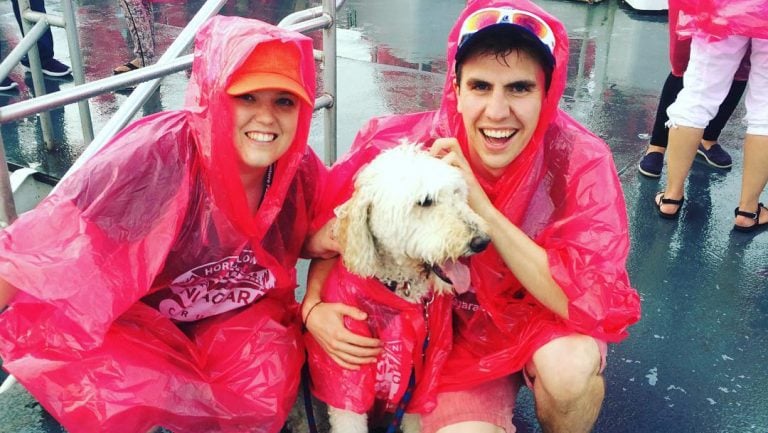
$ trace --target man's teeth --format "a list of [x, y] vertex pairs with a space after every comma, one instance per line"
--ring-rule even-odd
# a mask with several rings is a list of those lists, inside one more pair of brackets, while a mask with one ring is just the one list
[[246, 134], [249, 138], [256, 141], [260, 141], [264, 142], [273, 141], [277, 136], [276, 134], [262, 133], [255, 132], [251, 132]]
[[482, 129], [483, 134], [491, 138], [508, 138], [512, 136], [515, 130], [509, 129]]

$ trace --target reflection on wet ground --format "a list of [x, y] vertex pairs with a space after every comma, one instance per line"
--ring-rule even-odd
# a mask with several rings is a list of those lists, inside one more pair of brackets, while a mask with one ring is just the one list
[[[608, 391], [596, 432], [666, 432], [675, 433], [768, 432], [768, 264], [766, 257], [768, 234], [750, 236], [731, 232], [732, 216], [740, 192], [744, 108], [740, 108], [721, 135], [721, 142], [734, 158], [733, 169], [721, 172], [700, 163], [694, 164], [686, 193], [688, 199], [678, 222], [660, 220], [650, 202], [662, 183], [641, 177], [635, 168], [646, 146], [662, 83], [668, 72], [666, 15], [635, 12], [617, 0], [605, 0], [597, 4], [563, 0], [539, 0], [539, 4], [565, 22], [570, 36], [569, 84], [561, 107], [609, 143], [624, 187], [631, 227], [632, 247], [628, 265], [632, 282], [643, 298], [643, 317], [623, 344], [611, 346], [606, 373]], [[437, 108], [443, 83], [445, 36], [465, 0], [349, 0], [339, 13], [339, 154], [344, 154], [358, 129], [372, 116]], [[83, 149], [76, 106], [69, 106], [52, 112], [59, 143], [51, 153], [37, 143], [38, 127], [34, 118], [1, 126], [9, 159], [59, 176]], [[84, 50], [87, 80], [108, 76], [113, 68], [131, 58], [121, 14], [116, 1], [84, 0], [77, 6], [78, 26]], [[154, 4], [159, 50], [163, 50], [200, 5], [200, 0]], [[221, 13], [257, 17], [275, 23], [290, 12], [318, 1], [230, 1]], [[143, 114], [180, 107], [187, 76], [182, 72], [168, 78], [144, 109]], [[124, 91], [91, 99], [91, 109], [97, 131], [126, 98]], [[8, 1], [0, 3], [0, 39], [4, 52], [17, 43], [18, 33]], [[529, 391], [522, 391], [515, 417], [519, 432], [538, 432]], [[21, 85], [21, 93], [0, 93], [0, 105], [29, 97], [29, 86], [20, 67], [11, 74]], [[310, 144], [322, 153], [322, 121], [314, 119]], [[61, 60], [68, 59], [62, 31], [55, 29], [56, 53]], [[57, 431], [45, 418], [25, 431]], [[68, 81], [47, 81], [50, 91], [72, 85]], [[0, 413], [15, 417], [6, 404]], [[0, 433], [6, 423], [7, 417], [0, 416]], [[54, 12], [59, 5], [50, 1], [49, 8]]]

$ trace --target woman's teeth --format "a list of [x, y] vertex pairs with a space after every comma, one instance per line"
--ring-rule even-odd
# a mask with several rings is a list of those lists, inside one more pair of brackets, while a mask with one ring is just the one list
[[249, 139], [256, 141], [266, 142], [273, 141], [278, 136], [275, 134], [264, 133], [254, 132], [250, 132], [246, 134]]
[[509, 129], [481, 129], [482, 133], [486, 136], [492, 138], [500, 139], [504, 139], [508, 138], [512, 136], [515, 130]]

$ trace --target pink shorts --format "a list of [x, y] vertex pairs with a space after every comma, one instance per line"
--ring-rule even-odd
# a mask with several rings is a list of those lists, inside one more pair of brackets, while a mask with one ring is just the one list
[[[440, 393], [437, 397], [437, 407], [432, 412], [421, 417], [421, 433], [435, 433], [442, 428], [453, 424], [470, 421], [479, 421], [495, 425], [504, 429], [506, 433], [514, 433], [516, 429], [512, 422], [515, 400], [518, 391], [523, 382], [533, 390], [533, 380], [526, 372], [528, 368], [524, 368], [522, 372], [487, 382], [470, 389], [465, 390]], [[607, 350], [607, 343], [596, 339], [601, 355], [601, 363], [600, 372], [604, 370], [606, 364]]]

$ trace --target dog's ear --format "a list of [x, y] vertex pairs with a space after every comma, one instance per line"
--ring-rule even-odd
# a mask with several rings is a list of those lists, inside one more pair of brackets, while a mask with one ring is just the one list
[[369, 210], [372, 203], [357, 189], [350, 199], [336, 209], [337, 220], [335, 229], [336, 237], [341, 246], [344, 265], [351, 272], [361, 276], [368, 277], [374, 274], [378, 260], [373, 236], [369, 227]]

